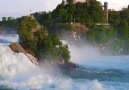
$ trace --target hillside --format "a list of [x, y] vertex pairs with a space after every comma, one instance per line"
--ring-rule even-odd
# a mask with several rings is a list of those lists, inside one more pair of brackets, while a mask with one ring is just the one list
[[[51, 12], [45, 13], [47, 12], [39, 13], [37, 12], [32, 15], [38, 20], [40, 24], [48, 28], [52, 33], [54, 32], [60, 32], [61, 29], [65, 27], [65, 29], [70, 30], [69, 24], [74, 23], [78, 23], [88, 26], [88, 27], [91, 26], [96, 23], [100, 22], [100, 23], [105, 21], [104, 18], [103, 10], [102, 7], [101, 3], [95, 0], [94, 0], [90, 2], [80, 3], [79, 2], [75, 4], [71, 3], [64, 4], [64, 2], [63, 2], [56, 7], [56, 9], [55, 9]], [[52, 31], [53, 29], [53, 32]]]
[[[98, 23], [102, 23], [106, 22], [105, 18], [104, 17], [103, 8], [101, 3], [95, 0], [89, 0], [89, 2], [82, 3], [78, 3], [80, 2], [74, 4], [70, 2], [69, 1], [66, 3], [63, 2], [58, 5], [53, 11], [49, 12], [38, 12], [30, 14], [33, 15], [36, 19], [39, 24], [43, 27], [46, 27], [48, 30], [48, 34], [53, 35], [64, 36], [69, 39], [73, 41], [74, 40], [79, 40], [83, 39], [83, 42], [87, 44], [87, 43], [92, 45], [95, 46], [100, 47], [100, 49], [105, 48], [105, 51], [110, 51], [114, 54], [129, 54], [129, 10], [129, 5], [127, 8], [123, 8], [121, 11], [109, 10], [108, 11], [109, 15], [109, 19], [108, 20], [110, 24], [110, 26], [103, 26], [101, 25], [97, 26]], [[0, 24], [1, 25], [6, 27], [11, 25], [16, 28], [19, 28], [22, 18], [16, 18], [18, 19], [11, 18], [7, 18], [3, 17], [3, 20]], [[16, 23], [11, 23], [10, 25], [10, 22], [14, 22]]]

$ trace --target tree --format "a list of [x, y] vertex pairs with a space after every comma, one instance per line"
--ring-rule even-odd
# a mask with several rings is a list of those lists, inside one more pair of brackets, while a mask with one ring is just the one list
[[20, 25], [19, 29], [19, 33], [20, 37], [24, 43], [26, 43], [32, 40], [33, 38], [33, 33], [31, 32], [34, 27], [35, 29], [37, 25], [37, 21], [31, 17], [23, 17], [23, 18]]
[[2, 17], [3, 26], [4, 25], [6, 24], [6, 17]]
[[[48, 32], [47, 28], [43, 27], [42, 27], [38, 29], [37, 26], [39, 26], [37, 21], [34, 18], [30, 17], [24, 17], [21, 22], [20, 26], [19, 27], [19, 34], [22, 41], [23, 42], [20, 42], [24, 48], [26, 48], [29, 52], [33, 52], [36, 57], [41, 58], [44, 60], [46, 60], [50, 62], [56, 62], [61, 59], [60, 58], [64, 60], [66, 62], [68, 62], [70, 59], [70, 52], [68, 50], [68, 46], [62, 44], [62, 43], [59, 39], [57, 35], [49, 35]], [[36, 31], [34, 30], [37, 29]]]
[[128, 22], [125, 20], [121, 20], [120, 24], [119, 25], [118, 34], [118, 38], [123, 39], [125, 39], [129, 41], [129, 29]]
[[86, 37], [89, 43], [94, 45], [95, 43], [96, 35], [97, 35], [95, 31], [96, 30], [88, 30], [90, 31], [86, 32]]
[[109, 10], [108, 14], [109, 12], [109, 23], [116, 27], [117, 27], [118, 24], [120, 20], [120, 12], [113, 10]]
[[90, 6], [89, 7], [89, 13], [91, 17], [92, 22], [96, 23], [99, 22], [103, 22], [104, 20], [104, 16], [102, 7], [100, 3], [101, 2], [95, 1], [90, 0], [92, 1]]

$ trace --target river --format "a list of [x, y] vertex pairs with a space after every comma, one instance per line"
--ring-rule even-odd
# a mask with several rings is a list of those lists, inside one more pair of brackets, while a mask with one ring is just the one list
[[[19, 41], [17, 40], [19, 39], [17, 35], [13, 35], [7, 36], [5, 35], [0, 37], [2, 41], [2, 43], [0, 43], [0, 89], [4, 89], [4, 90], [8, 89], [15, 90], [31, 90], [29, 89], [36, 90], [129, 90], [129, 56], [102, 56], [97, 50], [92, 47], [86, 46], [80, 47], [82, 46], [69, 45], [69, 48], [71, 52], [71, 62], [73, 62], [80, 65], [80, 67], [74, 70], [70, 70], [60, 71], [56, 68], [48, 68], [49, 66], [46, 68], [40, 68], [37, 66], [31, 63], [25, 55], [21, 53], [16, 53], [12, 52], [8, 45], [11, 40]], [[7, 42], [3, 42], [4, 40], [9, 42]]]

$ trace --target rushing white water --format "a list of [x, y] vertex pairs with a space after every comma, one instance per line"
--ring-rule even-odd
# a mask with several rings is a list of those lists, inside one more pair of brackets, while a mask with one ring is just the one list
[[[0, 56], [0, 74], [1, 78], [0, 83], [0, 88], [4, 88], [5, 89], [9, 88], [23, 90], [34, 89], [51, 90], [84, 90], [83, 88], [83, 87], [87, 88], [85, 90], [89, 90], [88, 88], [91, 88], [91, 90], [95, 90], [95, 88], [99, 88], [97, 89], [101, 90], [102, 86], [101, 85], [97, 80], [91, 81], [85, 81], [86, 85], [79, 82], [75, 83], [73, 79], [62, 77], [64, 76], [59, 75], [59, 77], [57, 76], [53, 76], [48, 73], [44, 70], [42, 68], [42, 70], [33, 64], [28, 59], [24, 54], [20, 53], [16, 53], [12, 52], [8, 46], [6, 45], [0, 44], [0, 51], [1, 49]], [[92, 84], [93, 84], [93, 86], [89, 85]]]
[[27, 57], [27, 56], [21, 53], [16, 53], [12, 52], [8, 45], [2, 43], [1, 45], [0, 43], [0, 89], [5, 89], [3, 90], [9, 89], [28, 90], [32, 89], [33, 90], [37, 89], [46, 90], [129, 90], [129, 56], [101, 56], [97, 51], [93, 51], [96, 49], [89, 47], [78, 47], [71, 45], [70, 48], [71, 53], [72, 57], [71, 61], [76, 63], [80, 65], [81, 66], [79, 69], [75, 70], [67, 71], [67, 70], [62, 73], [55, 69], [54, 69], [48, 65], [44, 66], [43, 68], [39, 68], [39, 67], [31, 63], [31, 62]]

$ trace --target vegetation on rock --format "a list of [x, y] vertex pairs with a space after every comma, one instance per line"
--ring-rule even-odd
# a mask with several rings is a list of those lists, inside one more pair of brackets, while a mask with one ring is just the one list
[[41, 25], [43, 25], [49, 29], [49, 32], [53, 32], [51, 33], [57, 32], [55, 33], [61, 32], [61, 29], [70, 30], [72, 30], [70, 26], [71, 23], [78, 23], [85, 24], [87, 26], [91, 26], [95, 24], [96, 23], [100, 22], [104, 22], [105, 20], [104, 21], [104, 16], [102, 6], [100, 2], [94, 0], [94, 1], [87, 3], [88, 2], [82, 3], [78, 3], [74, 4], [69, 2], [69, 0], [67, 4], [63, 4], [63, 2], [56, 7], [56, 9], [55, 9], [51, 12], [45, 13], [47, 12], [42, 13], [38, 13], [38, 12], [33, 14], [36, 19], [38, 20]]
[[[67, 4], [63, 2], [57, 6], [52, 12], [45, 12], [39, 13], [37, 12], [32, 14], [36, 19], [37, 20], [32, 19], [28, 19], [31, 17], [25, 18], [27, 19], [23, 21], [22, 22], [23, 18], [17, 19], [3, 17], [2, 22], [0, 22], [0, 25], [6, 26], [10, 26], [15, 27], [19, 25], [19, 31], [21, 39], [23, 42], [21, 43], [24, 43], [24, 47], [26, 47], [30, 53], [35, 52], [34, 55], [38, 56], [42, 56], [38, 54], [43, 50], [45, 55], [42, 57], [48, 58], [55, 58], [59, 57], [64, 59], [64, 57], [66, 55], [69, 59], [69, 56], [68, 51], [64, 56], [62, 53], [60, 56], [59, 51], [57, 53], [55, 46], [58, 45], [59, 48], [62, 49], [60, 52], [65, 52], [62, 47], [66, 47], [65, 48], [67, 52], [67, 46], [63, 46], [62, 45], [61, 42], [57, 42], [56, 42], [56, 38], [59, 41], [56, 35], [53, 35], [54, 34], [60, 34], [68, 30], [75, 31], [76, 31], [78, 35], [83, 33], [80, 33], [80, 29], [76, 24], [78, 23], [88, 28], [88, 31], [83, 32], [84, 35], [85, 33], [86, 41], [93, 45], [97, 45], [98, 46], [102, 45], [109, 49], [111, 51], [116, 54], [129, 54], [129, 6], [119, 11], [111, 10], [107, 11], [109, 12], [109, 19], [110, 27], [96, 26], [96, 23], [101, 23], [105, 22], [102, 5], [99, 1], [93, 0], [89, 0], [89, 2], [72, 4], [71, 0], [67, 0]], [[39, 30], [35, 32], [35, 29], [39, 21], [40, 25], [45, 27], [47, 28], [42, 28]], [[50, 57], [47, 57], [47, 55], [50, 55]], [[55, 42], [58, 43], [58, 44], [55, 44]], [[44, 46], [42, 49], [42, 45]], [[18, 23], [21, 22], [21, 24]], [[52, 35], [48, 35], [51, 34], [52, 34]], [[53, 47], [55, 48], [50, 48]]]
[[63, 45], [61, 41], [59, 39], [57, 35], [49, 35], [47, 29], [44, 27], [37, 28], [39, 29], [34, 31], [36, 32], [33, 32], [34, 29], [38, 29], [36, 28], [40, 25], [38, 23], [34, 18], [30, 17], [24, 17], [21, 22], [20, 26], [19, 27], [19, 34], [21, 39], [21, 43], [24, 48], [28, 50], [26, 51], [33, 52], [34, 55], [39, 58], [45, 60], [49, 60], [51, 62], [57, 62], [63, 60], [64, 60], [65, 64], [67, 62], [69, 62], [70, 58], [70, 52], [68, 51], [68, 47], [67, 45]]

